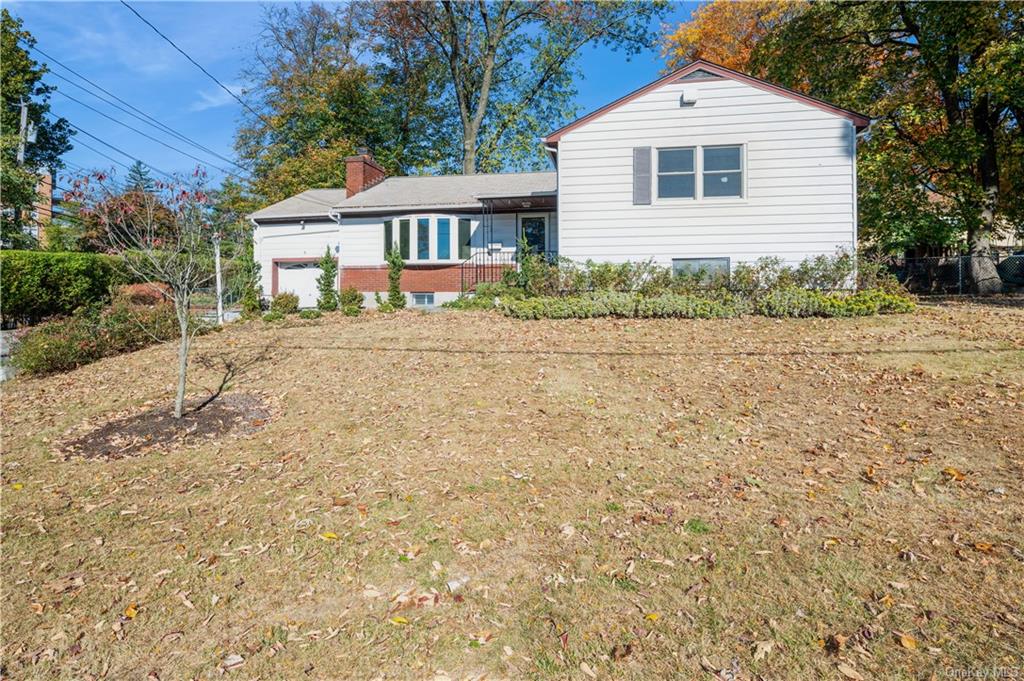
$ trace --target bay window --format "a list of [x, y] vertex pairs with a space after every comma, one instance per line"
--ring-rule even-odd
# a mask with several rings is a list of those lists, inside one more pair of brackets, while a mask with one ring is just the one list
[[454, 262], [467, 259], [471, 256], [471, 243], [472, 225], [470, 219], [450, 216], [411, 216], [407, 218], [394, 218], [383, 222], [384, 255], [397, 246], [402, 259], [411, 263], [420, 262]]

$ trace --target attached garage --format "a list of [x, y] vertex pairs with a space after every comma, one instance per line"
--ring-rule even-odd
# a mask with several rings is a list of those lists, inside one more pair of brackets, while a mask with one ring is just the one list
[[298, 295], [300, 307], [305, 308], [315, 307], [318, 299], [318, 286], [317, 281], [321, 274], [321, 269], [316, 260], [301, 260], [273, 260], [273, 295], [286, 292]]

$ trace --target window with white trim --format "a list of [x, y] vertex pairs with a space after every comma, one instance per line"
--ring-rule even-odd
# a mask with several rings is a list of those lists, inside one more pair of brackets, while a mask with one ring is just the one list
[[434, 306], [434, 292], [414, 292], [411, 294], [412, 300], [412, 306]]
[[702, 164], [702, 196], [707, 197], [742, 197], [742, 150], [740, 146], [716, 146], [702, 148], [703, 157]]
[[470, 243], [472, 228], [470, 219], [449, 215], [410, 215], [383, 221], [383, 249], [384, 257], [393, 248], [398, 248], [403, 259], [408, 262], [454, 262], [467, 259], [471, 254]]
[[743, 145], [717, 145], [713, 146], [657, 148], [657, 196], [658, 200], [688, 199], [695, 200], [743, 197]]
[[658, 198], [695, 198], [695, 191], [696, 187], [695, 148], [659, 148], [657, 156], [657, 192]]

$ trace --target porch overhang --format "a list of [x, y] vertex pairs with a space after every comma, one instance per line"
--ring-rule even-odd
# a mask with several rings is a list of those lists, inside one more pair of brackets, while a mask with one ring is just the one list
[[525, 195], [516, 194], [512, 195], [478, 196], [478, 200], [488, 209], [493, 212], [510, 212], [528, 210], [553, 210], [557, 208], [557, 192], [544, 192]]

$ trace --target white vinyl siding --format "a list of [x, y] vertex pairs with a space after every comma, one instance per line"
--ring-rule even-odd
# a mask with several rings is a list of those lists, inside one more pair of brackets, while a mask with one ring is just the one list
[[338, 225], [333, 221], [324, 221], [308, 220], [291, 223], [278, 223], [262, 224], [254, 231], [254, 257], [261, 267], [261, 287], [264, 296], [271, 296], [274, 260], [293, 259], [320, 259], [329, 247], [333, 255], [338, 255], [340, 243]]
[[[571, 131], [559, 141], [559, 252], [575, 260], [621, 261], [653, 258], [662, 265], [671, 265], [673, 259], [727, 257], [734, 266], [770, 254], [793, 264], [805, 258], [855, 248], [854, 159], [854, 131], [851, 121], [795, 100], [729, 79], [669, 85], [646, 94]], [[658, 198], [658, 149], [695, 148], [696, 199]], [[703, 197], [702, 149], [740, 147], [740, 167], [729, 180], [740, 180], [739, 195]], [[633, 164], [636, 147], [652, 147], [652, 204], [634, 205]], [[680, 108], [678, 100], [685, 85], [687, 98], [697, 101], [693, 107]]]

